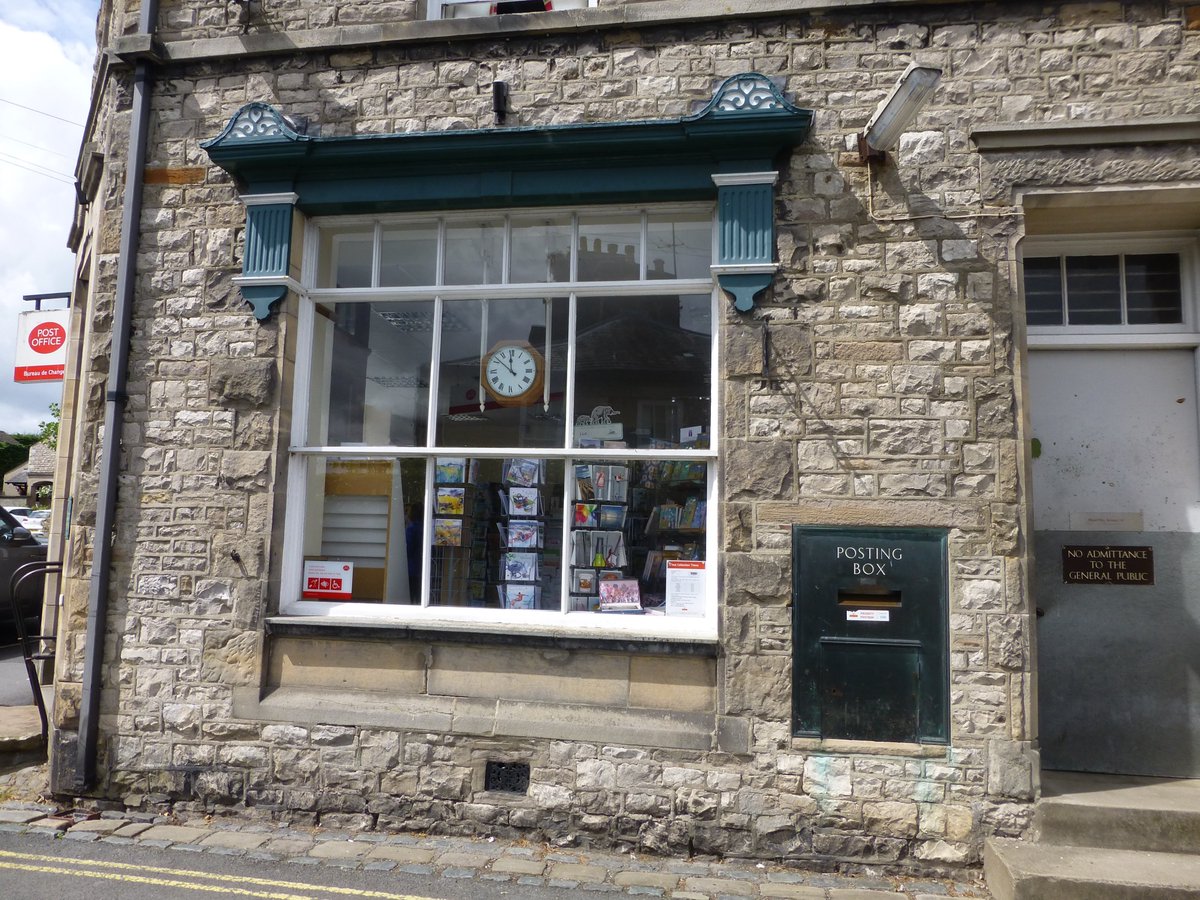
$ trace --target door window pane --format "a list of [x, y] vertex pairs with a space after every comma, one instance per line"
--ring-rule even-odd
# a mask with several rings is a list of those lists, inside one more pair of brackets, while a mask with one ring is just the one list
[[1109, 256], [1067, 257], [1065, 261], [1068, 308], [1068, 322], [1072, 325], [1118, 325], [1122, 323], [1120, 268], [1118, 255]]
[[[1091, 325], [1178, 325], [1184, 321], [1180, 256], [1177, 252], [1099, 256], [1071, 256], [1025, 260], [1025, 282], [1027, 324], [1034, 326]], [[1063, 313], [1062, 275], [1065, 268], [1066, 276], [1065, 323]]]
[[[564, 440], [564, 401], [568, 316], [567, 298], [445, 301], [444, 321], [456, 327], [443, 329], [439, 388], [437, 446], [485, 447], [561, 447]], [[547, 321], [551, 328], [547, 348]]]
[[1125, 269], [1128, 323], [1133, 324], [1176, 324], [1182, 322], [1182, 298], [1179, 254], [1132, 254], [1125, 257]]
[[578, 298], [573, 446], [612, 446], [640, 448], [708, 447], [710, 428], [711, 294], [686, 296]]
[[1061, 264], [1059, 257], [1026, 259], [1024, 263], [1024, 278], [1027, 324], [1034, 325], [1060, 326], [1064, 324], [1064, 313], [1062, 291]]

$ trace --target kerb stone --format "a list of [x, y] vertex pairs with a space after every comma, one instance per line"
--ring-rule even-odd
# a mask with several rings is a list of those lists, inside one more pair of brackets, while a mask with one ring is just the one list
[[213, 833], [207, 829], [196, 828], [184, 826], [162, 825], [154, 825], [138, 836], [144, 840], [163, 840], [175, 843], [190, 843], [197, 842]]
[[374, 845], [369, 843], [348, 841], [331, 841], [318, 844], [308, 851], [308, 856], [323, 859], [340, 860], [357, 859], [366, 855]]
[[269, 837], [265, 834], [249, 832], [218, 832], [203, 840], [201, 846], [247, 851], [256, 849], [266, 842]]
[[368, 855], [366, 859], [394, 861], [400, 863], [431, 863], [436, 853], [429, 849], [405, 846], [385, 845], [376, 846]]

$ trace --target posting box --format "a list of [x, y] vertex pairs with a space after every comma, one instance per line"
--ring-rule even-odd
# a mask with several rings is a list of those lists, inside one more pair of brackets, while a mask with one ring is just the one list
[[948, 742], [948, 627], [946, 537], [943, 531], [895, 528], [849, 529], [795, 526], [793, 530], [793, 735], [797, 736], [884, 741], [940, 743]]

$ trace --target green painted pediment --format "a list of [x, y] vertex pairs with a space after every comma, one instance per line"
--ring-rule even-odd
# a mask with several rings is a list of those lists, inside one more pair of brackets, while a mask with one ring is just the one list
[[772, 193], [780, 157], [806, 139], [814, 115], [789, 103], [771, 80], [755, 72], [727, 78], [704, 106], [692, 115], [667, 120], [324, 137], [310, 134], [272, 106], [257, 101], [240, 108], [218, 136], [202, 144], [214, 163], [235, 177], [247, 206], [246, 251], [240, 285], [257, 318], [264, 319], [288, 290], [293, 205], [307, 215], [650, 202], [717, 199], [719, 239], [714, 275], [740, 311], [748, 311], [775, 274]]
[[725, 79], [709, 102], [696, 113], [678, 119], [328, 137], [308, 135], [272, 106], [258, 102], [241, 107], [218, 136], [202, 144], [214, 163], [233, 175], [245, 194], [295, 192], [299, 209], [309, 214], [710, 198], [717, 194], [711, 175], [722, 172], [772, 168], [777, 157], [806, 139], [814, 114], [790, 104], [768, 78], [754, 72]]

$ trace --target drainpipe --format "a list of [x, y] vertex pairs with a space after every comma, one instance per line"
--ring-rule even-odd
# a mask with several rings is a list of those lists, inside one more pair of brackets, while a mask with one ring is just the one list
[[132, 314], [136, 282], [136, 253], [138, 245], [153, 66], [159, 61], [155, 52], [153, 34], [157, 18], [158, 0], [142, 0], [137, 34], [122, 43], [137, 48], [125, 58], [134, 62], [132, 106], [121, 226], [120, 247], [112, 331], [91, 576], [89, 586], [85, 652], [75, 777], [76, 787], [81, 793], [95, 784], [103, 654], [106, 633], [120, 448], [120, 432], [127, 400], [126, 388]]

